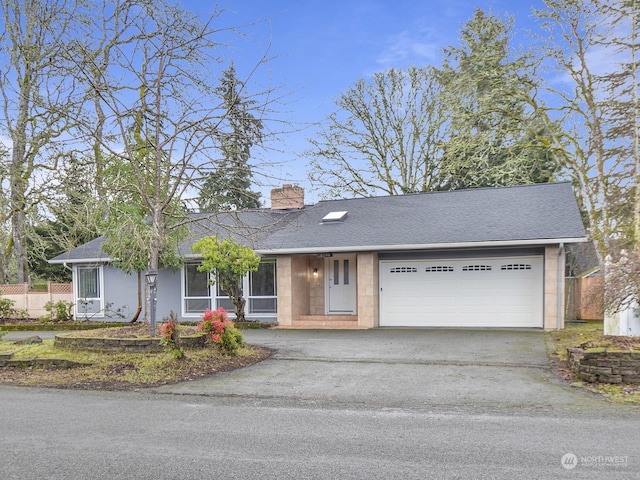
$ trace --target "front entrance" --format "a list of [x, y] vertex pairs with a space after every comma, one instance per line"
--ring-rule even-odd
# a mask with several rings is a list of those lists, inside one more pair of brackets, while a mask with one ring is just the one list
[[357, 296], [356, 281], [356, 255], [336, 255], [325, 259], [326, 303], [326, 315], [337, 314], [348, 315], [356, 313]]

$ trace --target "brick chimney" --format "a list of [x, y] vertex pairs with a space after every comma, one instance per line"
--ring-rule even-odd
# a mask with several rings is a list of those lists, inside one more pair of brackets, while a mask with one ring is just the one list
[[290, 184], [284, 184], [282, 188], [271, 189], [271, 209], [274, 210], [297, 209], [302, 209], [304, 206], [304, 189], [298, 186], [294, 186]]

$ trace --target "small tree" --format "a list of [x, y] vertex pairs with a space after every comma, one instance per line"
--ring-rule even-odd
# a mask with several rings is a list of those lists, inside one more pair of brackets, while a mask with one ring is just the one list
[[233, 302], [236, 317], [236, 321], [244, 321], [244, 309], [246, 302], [243, 296], [242, 281], [244, 275], [258, 269], [260, 262], [260, 257], [250, 248], [239, 244], [232, 239], [219, 240], [216, 236], [203, 238], [193, 245], [193, 252], [202, 254], [203, 260], [202, 265], [197, 269], [202, 272], [215, 272], [215, 280], [210, 280], [210, 284], [219, 282], [221, 290], [225, 292]]

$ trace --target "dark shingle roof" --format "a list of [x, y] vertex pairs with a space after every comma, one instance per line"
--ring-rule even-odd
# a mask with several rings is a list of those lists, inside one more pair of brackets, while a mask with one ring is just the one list
[[[201, 215], [192, 227], [190, 237], [181, 244], [182, 253], [189, 256], [191, 243], [206, 235], [229, 235], [263, 253], [283, 253], [361, 250], [390, 250], [464, 246], [535, 244], [580, 241], [586, 237], [577, 204], [570, 183], [563, 182], [510, 187], [476, 189], [393, 196], [323, 201], [296, 211], [273, 211], [267, 210], [224, 214], [216, 217]], [[103, 258], [96, 240], [52, 260], [57, 262], [90, 258], [92, 247], [97, 259]], [[333, 211], [348, 211], [347, 217], [341, 222], [323, 223], [321, 218]]]
[[[320, 202], [304, 210], [291, 227], [277, 232], [268, 239], [268, 247], [275, 249], [303, 249], [357, 247], [390, 247], [412, 245], [420, 246], [517, 241], [528, 242], [540, 240], [582, 238], [585, 233], [576, 201], [570, 183], [555, 183], [499, 188], [476, 189]], [[343, 222], [322, 223], [321, 219], [330, 211], [347, 211], [348, 215]]]

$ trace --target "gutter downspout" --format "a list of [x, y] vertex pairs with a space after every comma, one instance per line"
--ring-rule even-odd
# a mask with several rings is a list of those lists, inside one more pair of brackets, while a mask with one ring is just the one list
[[[73, 319], [76, 319], [77, 317], [76, 304], [75, 299], [76, 301], [75, 292], [75, 288], [72, 288], [72, 298], [74, 302], [73, 309]], [[68, 262], [63, 262], [62, 264], [64, 268], [65, 268], [72, 272], [72, 285], [73, 283], [73, 267], [68, 267], [70, 266], [66, 263]]]
[[563, 291], [562, 286], [564, 271], [564, 262], [561, 261], [563, 255], [564, 247], [564, 243], [561, 242], [559, 245], [558, 254], [558, 258], [557, 299], [557, 330], [561, 330], [561, 321], [563, 318]]

